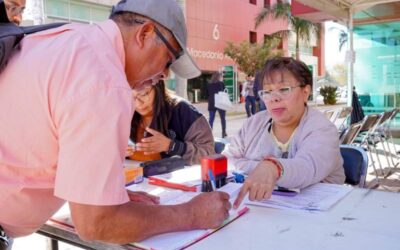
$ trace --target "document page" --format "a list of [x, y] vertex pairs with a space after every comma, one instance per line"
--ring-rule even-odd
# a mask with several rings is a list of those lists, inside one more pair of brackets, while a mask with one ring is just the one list
[[349, 193], [352, 189], [352, 187], [342, 185], [322, 183], [318, 183], [301, 190], [300, 193], [295, 196], [290, 196], [292, 197], [277, 195], [272, 195], [270, 199], [261, 201], [249, 201], [247, 198], [245, 202], [247, 204], [261, 206], [271, 207], [285, 209], [317, 210], [323, 211], [327, 210]]
[[[148, 249], [161, 249], [165, 250], [174, 249], [180, 249], [185, 247], [205, 237], [213, 232], [218, 229], [210, 229], [208, 230], [195, 230], [180, 232], [168, 233], [155, 236], [143, 241], [137, 243], [133, 243], [133, 245], [143, 248]], [[200, 193], [189, 192], [185, 192], [178, 190], [168, 191], [168, 192], [159, 194], [160, 198], [161, 204], [166, 205], [171, 205], [183, 203], [188, 201]], [[229, 183], [218, 190], [230, 194], [230, 201], [233, 202], [237, 196], [240, 190], [241, 184], [232, 183]], [[230, 213], [230, 217], [223, 223], [222, 227], [247, 212], [249, 208], [243, 206], [235, 210], [231, 209]]]

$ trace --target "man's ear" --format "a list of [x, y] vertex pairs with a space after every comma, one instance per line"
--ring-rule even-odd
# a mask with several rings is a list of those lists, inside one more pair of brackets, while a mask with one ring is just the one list
[[154, 32], [155, 27], [154, 23], [149, 21], [147, 21], [142, 25], [140, 26], [136, 33], [136, 36], [135, 36], [137, 44], [138, 44], [139, 48], [143, 48], [145, 46], [146, 42], [151, 40], [155, 34], [155, 30]]

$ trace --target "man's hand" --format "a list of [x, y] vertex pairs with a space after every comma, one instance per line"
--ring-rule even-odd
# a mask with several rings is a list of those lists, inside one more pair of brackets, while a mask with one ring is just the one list
[[234, 203], [234, 209], [238, 208], [246, 194], [249, 193], [249, 200], [253, 201], [254, 200], [260, 201], [261, 200], [270, 198], [275, 185], [278, 178], [278, 170], [276, 166], [272, 163], [267, 161], [261, 161], [256, 167], [250, 174], [247, 178], [242, 187], [237, 198]]
[[203, 193], [195, 197], [188, 203], [190, 208], [188, 212], [192, 213], [193, 222], [192, 227], [198, 229], [203, 229], [216, 228], [220, 226], [229, 216], [229, 211], [231, 207], [229, 200], [229, 195], [223, 192], [219, 192], [215, 192], [207, 193]]
[[136, 144], [138, 152], [139, 151], [144, 151], [145, 155], [158, 153], [162, 152], [166, 152], [169, 150], [169, 146], [171, 142], [171, 139], [170, 139], [161, 133], [157, 131], [150, 128], [146, 128], [146, 131], [150, 133], [152, 135], [151, 137], [143, 138], [140, 143]]
[[130, 200], [134, 202], [138, 202], [147, 204], [151, 205], [155, 205], [160, 203], [160, 201], [159, 197], [149, 194], [148, 193], [139, 191], [135, 192], [128, 190], [127, 189], [128, 195]]

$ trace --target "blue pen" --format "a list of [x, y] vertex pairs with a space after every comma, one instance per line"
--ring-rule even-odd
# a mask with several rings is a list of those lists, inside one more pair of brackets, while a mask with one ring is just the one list
[[211, 169], [209, 169], [209, 178], [210, 178], [213, 190], [214, 192], [216, 189], [216, 185], [214, 176]]

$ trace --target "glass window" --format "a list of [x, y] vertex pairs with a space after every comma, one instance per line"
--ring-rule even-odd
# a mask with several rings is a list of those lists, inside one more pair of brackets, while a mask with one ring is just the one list
[[257, 33], [252, 31], [250, 31], [249, 34], [249, 39], [250, 43], [257, 43]]
[[109, 15], [111, 10], [111, 5], [110, 7], [78, 1], [76, 0], [45, 0], [45, 8], [47, 20], [56, 21], [58, 20], [74, 22], [81, 22], [88, 23], [102, 21], [107, 19]]
[[390, 22], [392, 23], [369, 24], [355, 27], [354, 32], [354, 46], [356, 54], [356, 60], [354, 66], [354, 84], [365, 113], [377, 113], [392, 109], [400, 106], [400, 35], [400, 22]]

